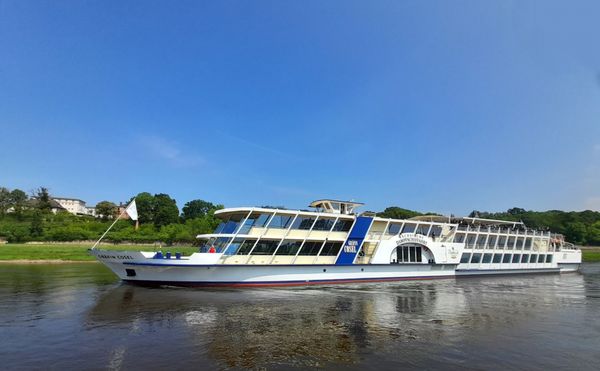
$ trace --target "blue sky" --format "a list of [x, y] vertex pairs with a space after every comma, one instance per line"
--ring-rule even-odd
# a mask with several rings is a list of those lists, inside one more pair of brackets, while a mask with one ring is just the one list
[[79, 197], [93, 204], [103, 199], [122, 201], [141, 191], [170, 193], [180, 204], [197, 197], [230, 206], [277, 205], [304, 207], [313, 199], [332, 197], [366, 202], [370, 211], [393, 205], [424, 211], [465, 214], [474, 209], [495, 211], [517, 206], [532, 209], [600, 210], [600, 49], [598, 45], [600, 4], [595, 1], [295, 1], [48, 1], [0, 0], [0, 185], [28, 190], [44, 184], [56, 195]]

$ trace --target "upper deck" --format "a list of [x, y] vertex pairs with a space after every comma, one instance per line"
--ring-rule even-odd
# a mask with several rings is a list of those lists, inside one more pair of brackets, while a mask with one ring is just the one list
[[343, 252], [342, 247], [350, 238], [357, 219], [369, 222], [357, 247], [360, 252], [352, 261], [364, 264], [372, 262], [379, 246], [383, 243], [399, 236], [422, 235], [433, 243], [458, 244], [468, 250], [520, 250], [524, 251], [531, 250], [545, 253], [558, 250], [565, 244], [562, 236], [526, 228], [523, 223], [474, 218], [461, 218], [438, 216], [422, 216], [404, 220], [383, 218], [364, 213], [358, 215], [355, 210], [361, 203], [332, 200], [319, 200], [310, 204], [315, 210], [295, 210], [259, 207], [244, 207], [219, 210], [214, 214], [223, 221], [212, 234], [197, 236], [208, 241], [202, 249], [224, 254], [220, 263], [229, 264], [334, 264]]

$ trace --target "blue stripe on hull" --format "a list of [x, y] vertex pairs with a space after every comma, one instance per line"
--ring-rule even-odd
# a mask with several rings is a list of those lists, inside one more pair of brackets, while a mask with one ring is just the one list
[[199, 281], [195, 282], [191, 281], [159, 281], [137, 280], [122, 280], [128, 283], [153, 286], [173, 286], [196, 287], [228, 287], [245, 286], [243, 287], [290, 286], [317, 285], [371, 282], [405, 281], [406, 280], [419, 280], [442, 279], [454, 278], [453, 274], [443, 276], [400, 277], [376, 278], [329, 279], [331, 280], [307, 280], [285, 281], [253, 281], [249, 282], [245, 281]]

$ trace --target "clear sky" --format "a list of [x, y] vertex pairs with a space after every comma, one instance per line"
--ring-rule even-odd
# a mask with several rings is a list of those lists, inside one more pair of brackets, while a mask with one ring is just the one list
[[53, 1], [0, 0], [0, 185], [28, 190], [44, 184], [56, 195], [82, 198], [92, 205], [101, 200], [124, 201], [137, 192], [168, 193], [181, 204], [196, 197], [231, 206], [280, 205], [304, 208], [311, 200], [321, 198], [351, 199], [367, 203], [366, 209], [378, 211], [390, 205], [462, 215], [474, 209], [498, 211], [515, 206], [531, 209], [600, 210], [600, 1], [143, 1]]

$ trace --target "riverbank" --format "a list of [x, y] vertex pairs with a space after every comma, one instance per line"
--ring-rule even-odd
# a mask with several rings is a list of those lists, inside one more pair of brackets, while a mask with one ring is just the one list
[[[87, 244], [62, 244], [51, 243], [47, 244], [6, 244], [0, 245], [0, 263], [55, 263], [78, 262], [95, 262], [95, 259], [86, 251], [92, 246]], [[180, 251], [184, 257], [198, 251], [198, 248], [191, 246], [170, 246], [170, 247], [154, 245], [129, 245], [125, 244], [115, 245], [103, 245], [98, 248], [113, 250], [144, 251], [171, 251], [173, 254]], [[582, 250], [584, 262], [600, 262], [600, 247], [584, 247]]]
[[[0, 245], [0, 263], [51, 263], [74, 262], [93, 262], [96, 260], [87, 252], [91, 245], [85, 244], [6, 244]], [[181, 252], [184, 256], [189, 255], [197, 251], [198, 247], [188, 246], [180, 246], [164, 247], [153, 245], [101, 245], [99, 248], [103, 249], [137, 251], [162, 251]]]

